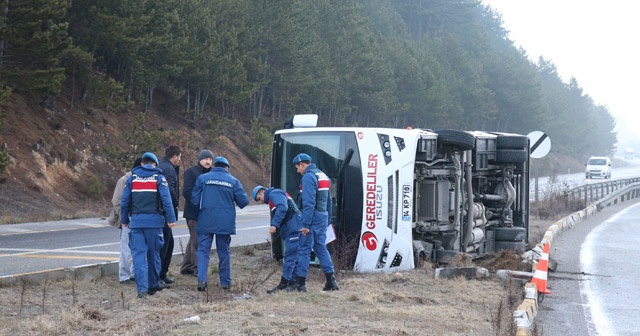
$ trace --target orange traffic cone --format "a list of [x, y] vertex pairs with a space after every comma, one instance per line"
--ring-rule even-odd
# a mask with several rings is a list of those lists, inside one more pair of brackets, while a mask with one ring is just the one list
[[547, 282], [548, 267], [549, 253], [549, 243], [546, 243], [544, 247], [542, 255], [538, 263], [532, 279], [531, 283], [535, 284], [539, 293], [548, 294], [552, 293], [546, 288]]

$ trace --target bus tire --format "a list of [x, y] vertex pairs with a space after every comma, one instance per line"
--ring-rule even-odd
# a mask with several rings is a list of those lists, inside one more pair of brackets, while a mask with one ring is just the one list
[[475, 148], [476, 139], [474, 135], [468, 132], [459, 130], [434, 130], [433, 132], [438, 134], [438, 139], [437, 137], [438, 144], [455, 146], [461, 150], [471, 150]]
[[509, 135], [497, 133], [493, 133], [498, 136], [496, 145], [498, 149], [526, 149], [529, 145], [529, 141], [528, 137], [520, 135]]
[[436, 263], [445, 264], [450, 264], [458, 262], [460, 262], [464, 259], [465, 253], [460, 252], [452, 250], [436, 250], [435, 253], [435, 261]]
[[526, 239], [527, 233], [525, 227], [498, 227], [494, 229], [494, 236], [496, 241], [504, 241], [508, 242], [523, 241]]
[[511, 250], [516, 253], [521, 254], [525, 252], [526, 250], [526, 243], [523, 241], [514, 242], [508, 241], [495, 241], [495, 249], [496, 251], [507, 250]]
[[506, 149], [500, 149], [496, 151], [496, 156], [494, 161], [497, 163], [520, 163], [524, 162], [528, 160], [528, 153], [526, 150]]

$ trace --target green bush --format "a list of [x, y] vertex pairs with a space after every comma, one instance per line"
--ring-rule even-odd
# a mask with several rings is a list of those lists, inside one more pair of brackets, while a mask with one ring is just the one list
[[270, 164], [269, 160], [272, 147], [272, 134], [268, 126], [264, 125], [262, 121], [255, 116], [251, 121], [251, 128], [250, 133], [252, 136], [252, 140], [251, 147], [248, 151], [249, 156], [257, 162], [263, 167], [267, 168]]
[[[0, 104], [2, 104], [8, 99], [12, 92], [10, 88], [2, 86], [0, 86]], [[0, 108], [0, 131], [4, 128], [4, 124], [5, 114]]]
[[7, 148], [3, 148], [0, 152], [0, 174], [4, 174], [6, 170], [10, 163], [10, 158], [9, 153]]
[[226, 130], [234, 128], [237, 121], [234, 119], [230, 119], [222, 117], [215, 115], [211, 115], [208, 119], [206, 123], [205, 131], [205, 136], [208, 140], [210, 144], [214, 144], [217, 142], [221, 141], [223, 135], [229, 133]]
[[152, 130], [148, 131], [145, 126], [145, 113], [138, 113], [130, 131], [125, 133], [124, 137], [133, 150], [133, 157], [139, 157], [145, 152], [152, 152], [158, 155], [159, 147], [163, 139], [162, 133], [158, 130]]
[[100, 180], [95, 176], [92, 176], [89, 180], [89, 184], [87, 189], [87, 193], [92, 199], [97, 200], [102, 200], [103, 196], [107, 189], [105, 182]]

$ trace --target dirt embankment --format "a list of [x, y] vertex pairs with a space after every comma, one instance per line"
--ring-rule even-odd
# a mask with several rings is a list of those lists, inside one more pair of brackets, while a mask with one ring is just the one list
[[[5, 127], [0, 131], [0, 145], [7, 146], [11, 159], [11, 163], [4, 174], [0, 176], [0, 224], [106, 215], [109, 209], [112, 190], [116, 182], [131, 163], [123, 163], [121, 153], [134, 153], [133, 146], [137, 144], [126, 140], [137, 120], [137, 112], [110, 112], [77, 104], [73, 107], [62, 98], [54, 104], [45, 106], [30, 102], [15, 93], [3, 107]], [[232, 165], [231, 173], [240, 179], [247, 191], [258, 183], [263, 184], [269, 182], [266, 170], [256, 164], [244, 152], [251, 142], [246, 115], [239, 114], [238, 119], [232, 122], [226, 121], [215, 124], [210, 121], [195, 122], [178, 113], [171, 113], [167, 111], [182, 111], [183, 107], [161, 94], [157, 94], [155, 100], [159, 108], [150, 110], [145, 116], [144, 128], [149, 131], [156, 131], [161, 137], [155, 152], [161, 158], [167, 145], [176, 144], [183, 148], [180, 179], [185, 170], [195, 163], [198, 152], [205, 148], [228, 158]]]

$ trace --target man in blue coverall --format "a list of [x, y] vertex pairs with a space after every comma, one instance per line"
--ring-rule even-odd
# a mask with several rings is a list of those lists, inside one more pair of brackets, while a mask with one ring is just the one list
[[159, 273], [161, 268], [160, 251], [164, 243], [162, 228], [165, 224], [165, 216], [169, 227], [175, 226], [176, 218], [166, 178], [162, 174], [161, 169], [157, 168], [158, 160], [154, 153], [147, 152], [142, 155], [142, 166], [135, 167], [132, 171], [132, 175], [127, 179], [121, 198], [121, 225], [130, 227], [130, 245], [134, 268], [134, 272], [139, 298], [144, 298], [147, 294], [152, 295], [164, 288], [159, 285]]
[[296, 281], [293, 274], [297, 260], [298, 243], [301, 229], [300, 220], [300, 211], [290, 195], [281, 189], [271, 188], [266, 188], [259, 185], [254, 188], [252, 192], [252, 197], [255, 201], [268, 204], [272, 215], [269, 232], [274, 235], [279, 229], [279, 235], [283, 240], [285, 244], [285, 252], [283, 260], [283, 268], [280, 282], [275, 288], [266, 291], [270, 294], [285, 289], [289, 286], [294, 285]]
[[212, 243], [214, 236], [216, 241], [216, 248], [219, 260], [219, 276], [221, 289], [228, 290], [231, 284], [230, 248], [231, 236], [236, 233], [236, 205], [240, 208], [244, 208], [250, 202], [241, 182], [228, 172], [230, 166], [227, 159], [223, 157], [215, 157], [212, 170], [199, 176], [192, 192], [191, 203], [199, 208], [198, 219], [196, 230], [198, 234], [198, 258], [197, 262], [198, 278], [197, 291], [207, 291], [207, 275]]
[[306, 279], [309, 267], [312, 248], [320, 262], [327, 281], [322, 291], [329, 291], [338, 290], [339, 287], [334, 275], [334, 266], [326, 245], [326, 234], [327, 226], [330, 225], [332, 202], [330, 192], [330, 181], [326, 174], [319, 169], [312, 163], [312, 159], [307, 153], [301, 153], [294, 157], [293, 162], [297, 172], [302, 175], [300, 187], [302, 208], [301, 221], [302, 227], [298, 250], [298, 258], [295, 284], [287, 288], [287, 291], [296, 291], [306, 292]]

